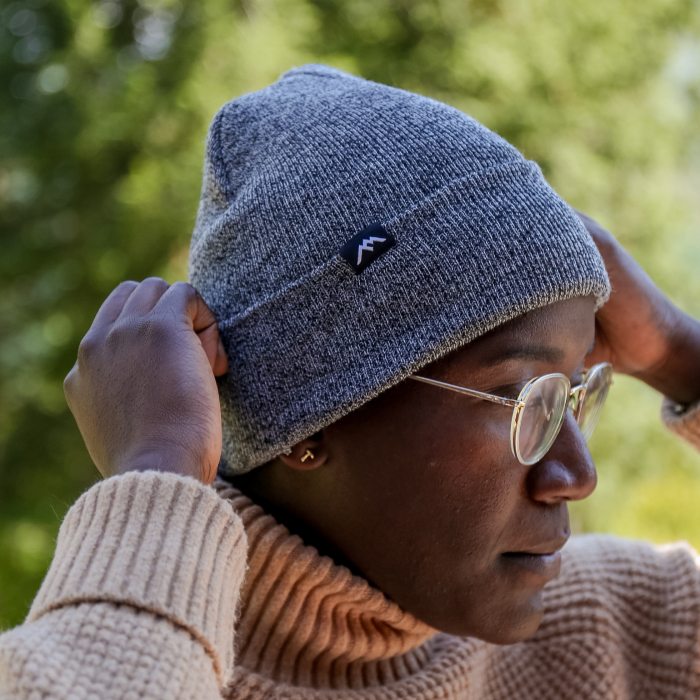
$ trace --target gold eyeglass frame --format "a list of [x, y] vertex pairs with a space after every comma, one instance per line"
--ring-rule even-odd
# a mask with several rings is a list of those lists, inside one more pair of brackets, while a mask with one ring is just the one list
[[[536, 463], [547, 453], [556, 439], [561, 429], [567, 409], [570, 408], [579, 427], [580, 419], [588, 386], [592, 378], [602, 372], [607, 374], [606, 382], [607, 386], [606, 392], [601, 408], [604, 403], [613, 380], [612, 364], [607, 362], [600, 362], [585, 370], [580, 384], [572, 387], [569, 378], [561, 373], [551, 373], [534, 377], [527, 382], [518, 395], [517, 399], [508, 398], [453, 384], [416, 374], [409, 375], [410, 378], [476, 398], [488, 401], [504, 406], [513, 408], [510, 435], [510, 444], [513, 455], [523, 464], [527, 466]], [[545, 449], [533, 459], [524, 460], [520, 454], [518, 439], [520, 428], [520, 418], [526, 404], [526, 400], [535, 383], [554, 377], [558, 378], [564, 381], [568, 387], [568, 398], [559, 420], [558, 425]], [[589, 438], [597, 421], [594, 421], [592, 429], [586, 431], [582, 430], [585, 440]]]

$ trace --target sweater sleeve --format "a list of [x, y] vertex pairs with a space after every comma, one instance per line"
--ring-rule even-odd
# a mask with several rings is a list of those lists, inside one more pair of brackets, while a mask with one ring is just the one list
[[220, 699], [221, 689], [233, 673], [233, 639], [239, 592], [246, 566], [247, 543], [243, 525], [229, 503], [220, 498], [213, 489], [187, 477], [153, 471], [135, 472], [103, 480], [84, 493], [68, 512], [60, 528], [54, 558], [23, 624], [0, 635], [0, 697], [53, 699], [83, 698]]
[[683, 438], [700, 451], [700, 399], [685, 407], [682, 407], [671, 401], [668, 397], [663, 398], [661, 412], [662, 420], [668, 428]]

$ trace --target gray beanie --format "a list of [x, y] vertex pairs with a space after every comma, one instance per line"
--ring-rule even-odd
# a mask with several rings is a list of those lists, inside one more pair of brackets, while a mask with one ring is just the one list
[[536, 163], [525, 159], [516, 148], [463, 112], [434, 99], [368, 80], [322, 64], [307, 64], [287, 70], [273, 84], [230, 101], [215, 116], [209, 130], [201, 198], [190, 248], [189, 277], [217, 318], [230, 366], [228, 374], [218, 379], [223, 421], [222, 477], [246, 472], [268, 461], [434, 361], [509, 320], [536, 308], [572, 297], [594, 295], [597, 309], [606, 301], [611, 290], [602, 259], [577, 214], [549, 187]]

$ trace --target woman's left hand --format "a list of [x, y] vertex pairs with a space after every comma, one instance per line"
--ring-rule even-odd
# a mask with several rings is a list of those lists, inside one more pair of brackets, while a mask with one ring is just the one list
[[700, 397], [700, 323], [683, 312], [657, 287], [641, 267], [610, 233], [594, 220], [581, 212], [577, 212], [602, 255], [612, 286], [611, 299], [596, 313], [596, 328], [595, 347], [586, 359], [586, 366], [603, 361], [611, 362], [615, 370], [639, 378], [679, 403], [689, 403]]

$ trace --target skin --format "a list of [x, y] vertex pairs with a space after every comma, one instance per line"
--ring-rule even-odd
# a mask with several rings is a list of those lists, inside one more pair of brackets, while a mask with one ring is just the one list
[[[568, 535], [567, 502], [587, 497], [595, 487], [595, 470], [581, 434], [569, 414], [551, 450], [536, 464], [525, 468], [511, 454], [508, 442], [510, 409], [407, 379], [261, 468], [239, 478], [237, 483], [312, 544], [372, 582], [404, 608], [440, 630], [505, 644], [533, 635], [542, 617], [542, 590], [548, 578], [523, 570], [507, 552], [552, 552]], [[226, 372], [227, 364], [213, 315], [190, 285], [151, 278], [121, 283], [103, 304], [78, 350], [78, 360], [64, 381], [66, 397], [91, 456], [104, 477], [131, 470], [160, 469], [212, 482], [221, 450], [221, 420], [215, 376]], [[419, 374], [510, 397], [532, 376], [559, 370], [574, 380], [582, 367], [603, 360], [613, 361], [616, 370], [639, 378], [681, 404], [700, 398], [700, 324], [675, 307], [607, 231], [581, 214], [607, 265], [613, 287], [612, 299], [594, 316], [592, 298], [572, 299], [533, 311], [420, 370]], [[539, 351], [493, 365], [493, 358], [507, 349], [521, 350], [537, 344]], [[307, 447], [317, 455], [313, 461], [300, 461]]]

